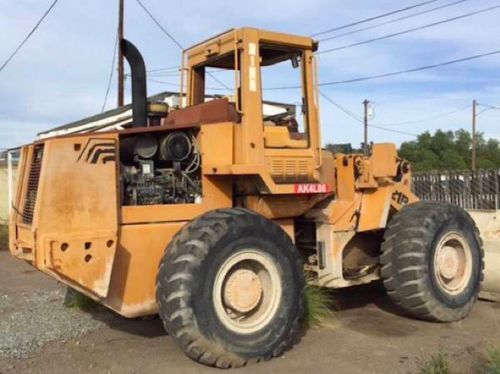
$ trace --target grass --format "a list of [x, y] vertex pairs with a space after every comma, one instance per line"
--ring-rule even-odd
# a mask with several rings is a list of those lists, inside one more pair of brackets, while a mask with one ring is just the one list
[[432, 356], [429, 360], [423, 363], [421, 368], [419, 372], [421, 374], [449, 374], [451, 373], [448, 360], [448, 355], [440, 350], [436, 355]]
[[305, 298], [304, 302], [305, 306], [305, 312], [303, 322], [310, 327], [333, 327], [335, 318], [334, 315], [335, 304], [328, 289], [318, 287], [308, 284], [305, 289]]
[[1, 225], [0, 223], [0, 250], [8, 250], [9, 243], [8, 242], [8, 226], [6, 225]]
[[66, 293], [64, 302], [64, 306], [68, 308], [78, 308], [82, 310], [87, 312], [95, 309], [98, 304], [94, 300], [79, 292], [68, 287]]
[[486, 356], [486, 362], [484, 366], [484, 368], [482, 372], [485, 374], [500, 374], [500, 347], [489, 349]]

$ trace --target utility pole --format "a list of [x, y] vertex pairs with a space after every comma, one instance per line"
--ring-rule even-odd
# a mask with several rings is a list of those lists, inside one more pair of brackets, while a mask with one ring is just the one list
[[[118, 60], [118, 105], [119, 107], [124, 105], [124, 82], [125, 78], [124, 73], [124, 58], [120, 48], [119, 44], [118, 45], [118, 55], [119, 53]], [[119, 43], [124, 37], [124, 0], [119, 0], [119, 10], [118, 33], [118, 43]]]
[[369, 100], [365, 100], [364, 102], [363, 100], [364, 108], [364, 141], [363, 148], [364, 154], [366, 157], [369, 153], [368, 138], [368, 124], [369, 108], [370, 102]]
[[477, 101], [473, 99], [473, 103], [472, 108], [473, 108], [472, 119], [472, 171], [476, 171], [477, 162], [476, 158], [477, 146], [476, 127], [477, 115]]

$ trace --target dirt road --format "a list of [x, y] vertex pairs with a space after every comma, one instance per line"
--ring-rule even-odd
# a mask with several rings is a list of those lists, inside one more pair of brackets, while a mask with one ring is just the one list
[[[458, 323], [443, 325], [411, 320], [397, 314], [378, 285], [341, 292], [338, 296], [339, 309], [335, 329], [314, 329], [306, 331], [300, 343], [282, 357], [256, 366], [231, 371], [235, 373], [253, 373], [262, 371], [268, 373], [418, 373], [421, 361], [441, 350], [448, 352], [454, 373], [476, 373], [486, 349], [500, 343], [500, 305], [483, 302], [478, 303], [470, 318]], [[222, 372], [197, 364], [186, 358], [165, 333], [159, 319], [141, 320], [126, 320], [110, 313], [99, 311], [91, 314], [78, 311], [67, 313], [58, 308], [63, 287], [51, 279], [31, 269], [27, 264], [14, 260], [5, 252], [0, 252], [0, 295], [11, 305], [0, 310], [0, 321], [8, 320], [15, 313], [25, 313], [30, 326], [16, 326], [21, 329], [36, 326], [41, 331], [59, 328], [58, 334], [43, 335], [45, 340], [57, 339], [38, 347], [31, 347], [29, 352], [18, 358], [0, 356], [0, 373], [188, 373]], [[56, 295], [48, 299], [45, 312], [33, 311], [29, 300], [44, 295]], [[84, 335], [76, 337], [70, 326], [81, 329], [82, 320], [86, 321]], [[0, 339], [15, 330], [0, 324]], [[50, 325], [44, 322], [46, 317], [51, 317]], [[64, 319], [65, 323], [57, 323], [59, 316]], [[96, 324], [88, 320], [90, 316]], [[15, 319], [9, 324], [17, 324]]]

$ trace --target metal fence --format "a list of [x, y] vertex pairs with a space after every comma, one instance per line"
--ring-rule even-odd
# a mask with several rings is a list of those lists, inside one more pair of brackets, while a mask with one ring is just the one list
[[449, 171], [418, 173], [414, 173], [413, 178], [413, 191], [421, 200], [428, 200], [448, 202], [460, 206], [465, 209], [484, 210], [496, 210], [500, 209], [500, 170], [481, 170], [476, 172], [468, 171]]

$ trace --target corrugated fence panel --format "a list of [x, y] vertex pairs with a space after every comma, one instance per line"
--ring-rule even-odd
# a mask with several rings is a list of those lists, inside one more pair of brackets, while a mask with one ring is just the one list
[[500, 209], [500, 197], [499, 199], [500, 188], [499, 184], [500, 178], [500, 170], [480, 170], [475, 172], [469, 171], [444, 171], [436, 172], [414, 173], [413, 178], [413, 191], [422, 200], [440, 201], [452, 203], [467, 209], [486, 210], [496, 210]]

